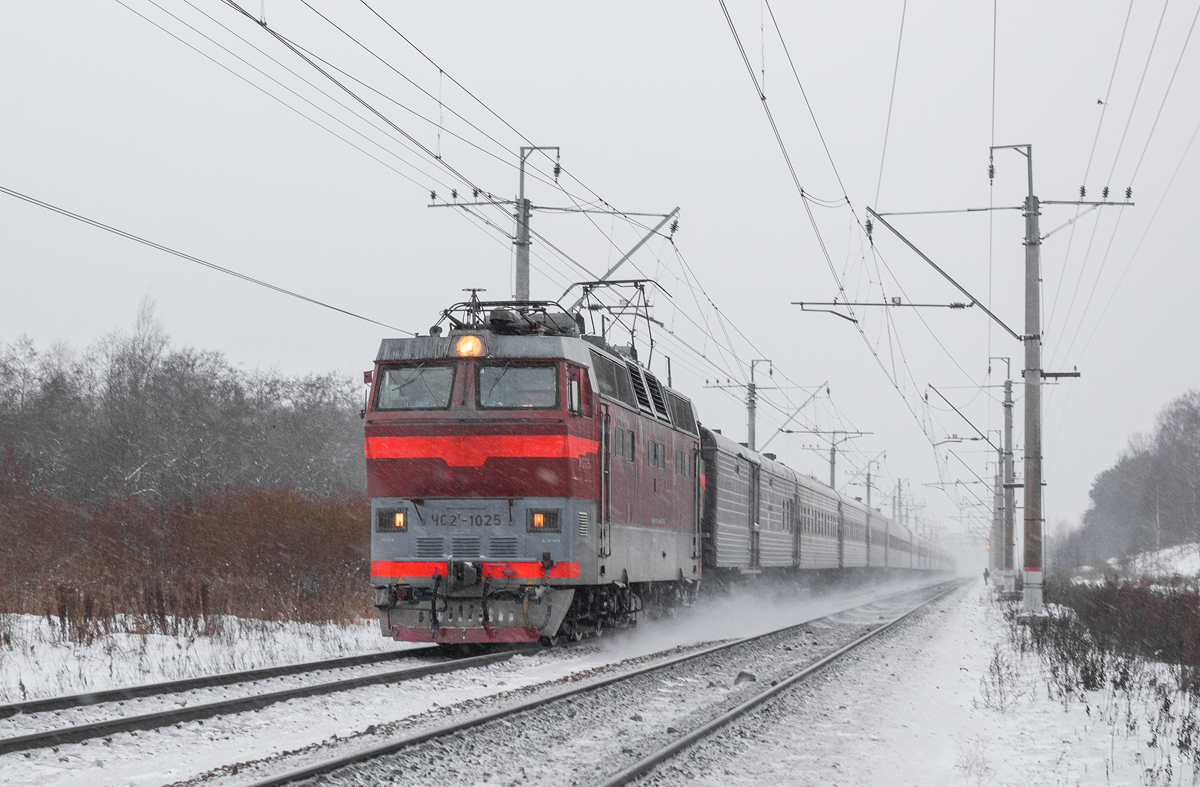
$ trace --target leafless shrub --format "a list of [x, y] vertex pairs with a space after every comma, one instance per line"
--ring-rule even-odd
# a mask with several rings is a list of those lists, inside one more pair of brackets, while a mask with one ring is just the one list
[[955, 767], [962, 774], [967, 785], [989, 785], [995, 778], [998, 771], [987, 756], [987, 748], [983, 741], [975, 739], [961, 739], [956, 744], [957, 752]]
[[988, 671], [980, 680], [980, 695], [984, 706], [996, 710], [1004, 711], [1012, 707], [1024, 696], [1025, 692], [1020, 686], [1020, 670], [1009, 648], [1004, 643], [995, 643], [993, 655], [988, 666]]

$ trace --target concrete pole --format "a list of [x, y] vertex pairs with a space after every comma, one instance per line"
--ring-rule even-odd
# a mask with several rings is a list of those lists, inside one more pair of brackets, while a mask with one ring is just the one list
[[[998, 463], [994, 479], [994, 500], [993, 523], [990, 542], [989, 556], [989, 567], [998, 585], [999, 581], [999, 570], [1002, 566], [1002, 553], [1003, 527], [1002, 523], [1003, 511], [1003, 492], [1001, 468], [1002, 464]], [[998, 458], [1002, 459], [1002, 452], [1000, 450]]]
[[830, 488], [836, 490], [835, 480], [836, 478], [836, 431], [833, 434], [833, 442], [831, 443], [830, 464]]
[[520, 157], [520, 184], [516, 215], [517, 226], [515, 284], [515, 300], [520, 301], [529, 301], [529, 222], [531, 214], [530, 203], [525, 197], [525, 161], [528, 154], [533, 149], [521, 148]]
[[1039, 204], [1032, 188], [1032, 150], [1028, 149], [1030, 190], [1025, 207], [1026, 227], [1026, 267], [1025, 366], [1024, 373], [1025, 403], [1024, 556], [1024, 613], [1041, 614], [1043, 610], [1042, 499], [1041, 381], [1040, 290], [1040, 263]]
[[756, 450], [756, 386], [754, 380], [754, 368], [752, 363], [751, 370], [750, 380], [747, 387], [747, 445], [750, 451]]
[[1003, 532], [1003, 562], [1005, 590], [1010, 592], [1015, 589], [1014, 557], [1015, 545], [1014, 523], [1015, 515], [1014, 464], [1014, 457], [1012, 444], [1013, 436], [1013, 413], [1012, 380], [1008, 378], [1005, 382], [1004, 417], [1004, 462], [1003, 466], [1004, 490], [1003, 509], [1004, 513]]

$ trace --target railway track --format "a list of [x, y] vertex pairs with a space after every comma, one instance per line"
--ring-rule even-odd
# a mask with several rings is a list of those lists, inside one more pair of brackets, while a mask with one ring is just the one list
[[299, 674], [361, 666], [408, 658], [437, 652], [437, 646], [431, 646], [337, 658], [161, 682], [128, 687], [47, 698], [0, 705], [0, 720], [20, 714], [31, 714], [186, 692], [198, 689], [231, 685]]
[[735, 720], [797, 684], [809, 678], [868, 641], [883, 633], [911, 615], [961, 586], [960, 581], [936, 595], [919, 603], [824, 657], [781, 680], [773, 681], [769, 687], [721, 714], [712, 720], [645, 756], [630, 766], [596, 784], [595, 787], [622, 787], [649, 773], [659, 765], [711, 735]]
[[[367, 686], [389, 684], [496, 663], [513, 657], [519, 649], [468, 658], [435, 662], [419, 666], [321, 682], [137, 715], [118, 716], [100, 721], [50, 729], [0, 739], [0, 754], [24, 751], [101, 738], [124, 732], [152, 730], [177, 724], [259, 709], [290, 700], [346, 691]], [[18, 714], [29, 714], [180, 693], [202, 688], [251, 683], [277, 677], [374, 664], [438, 650], [432, 647], [335, 659], [198, 678], [0, 706], [0, 718], [10, 718]]]
[[[673, 726], [665, 728], [669, 739], [611, 776], [598, 775], [604, 787], [626, 784], [772, 697], [811, 676], [924, 607], [962, 586], [958, 580], [915, 591], [906, 591], [848, 610], [758, 635], [717, 644], [611, 676], [555, 691], [521, 702], [417, 732], [389, 742], [317, 762], [250, 782], [245, 787], [276, 787], [327, 774], [329, 783], [338, 784], [343, 773], [347, 781], [357, 784], [384, 776], [391, 767], [411, 773], [412, 764], [386, 763], [387, 758], [411, 753], [419, 768], [435, 760], [426, 753], [419, 758], [415, 750], [423, 744], [437, 742], [448, 763], [455, 759], [454, 746], [470, 755], [487, 750], [494, 757], [515, 741], [511, 729], [553, 729], [559, 732], [551, 744], [560, 749], [565, 743], [559, 721], [536, 723], [532, 718], [536, 711], [554, 709], [574, 720], [576, 709], [569, 707], [572, 702], [594, 699], [600, 712], [593, 712], [600, 725], [629, 717], [641, 723], [642, 715], [622, 716], [622, 710], [595, 697], [603, 693], [627, 689], [619, 695], [625, 699], [645, 697], [662, 688], [634, 687], [633, 683], [658, 673], [690, 674], [700, 674], [705, 660], [729, 659], [753, 644], [766, 649], [794, 647], [782, 643], [789, 637], [810, 632], [837, 617], [852, 619], [840, 626], [856, 629], [853, 638], [832, 648], [828, 647], [796, 669], [775, 679], [768, 687], [745, 698], [741, 690], [733, 707], [721, 709], [715, 716], [706, 708], [707, 717], [683, 734]], [[881, 603], [916, 594], [920, 600], [884, 616], [877, 615]], [[449, 743], [473, 731], [484, 737], [491, 731], [507, 729], [500, 740]], [[587, 718], [588, 708], [579, 707], [583, 721], [575, 720], [594, 738], [598, 733]], [[622, 755], [635, 753], [631, 747], [621, 747]], [[416, 775], [409, 777], [419, 780], [437, 777]], [[772, 658], [759, 656], [762, 663], [770, 663]], [[662, 678], [660, 684], [681, 678]], [[751, 674], [745, 684], [758, 681]], [[733, 689], [742, 684], [740, 673]], [[517, 780], [526, 777], [523, 767]], [[865, 617], [876, 617], [867, 624]]]

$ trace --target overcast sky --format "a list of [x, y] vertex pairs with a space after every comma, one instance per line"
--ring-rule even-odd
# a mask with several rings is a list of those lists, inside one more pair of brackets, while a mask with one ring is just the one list
[[[511, 218], [497, 209], [428, 208], [472, 187], [510, 199], [517, 189], [516, 150], [522, 143], [561, 147], [562, 174], [556, 187], [548, 159], [533, 157], [527, 195], [539, 206], [569, 206], [599, 199], [622, 211], [661, 214], [681, 208], [675, 244], [655, 236], [619, 274], [657, 279], [654, 369], [695, 399], [703, 422], [745, 440], [745, 415], [738, 390], [705, 388], [706, 381], [745, 381], [750, 359], [774, 361], [758, 424], [760, 447], [819, 383], [829, 383], [790, 426], [870, 432], [845, 444], [837, 466], [840, 487], [880, 454], [874, 502], [888, 510], [898, 477], [951, 532], [959, 529], [960, 504], [989, 499], [993, 455], [982, 441], [941, 442], [975, 432], [926, 386], [934, 385], [983, 431], [1000, 427], [1004, 365], [989, 356], [1010, 356], [1014, 379], [1023, 369], [1021, 347], [978, 310], [858, 308], [859, 326], [831, 315], [802, 313], [791, 301], [831, 301], [840, 282], [853, 300], [946, 303], [964, 298], [880, 226], [872, 250], [861, 228], [866, 207], [896, 211], [1020, 205], [1026, 189], [1025, 159], [1014, 151], [998, 151], [994, 189], [988, 181], [988, 145], [1032, 143], [1037, 196], [1064, 200], [1132, 187], [1136, 207], [1090, 211], [1046, 239], [1043, 249], [1046, 369], [1080, 369], [1082, 377], [1045, 390], [1047, 520], [1079, 520], [1093, 476], [1115, 460], [1134, 432], [1151, 430], [1157, 410], [1200, 380], [1194, 301], [1200, 280], [1192, 234], [1200, 151], [1183, 156], [1200, 120], [1200, 44], [1186, 49], [1197, 1], [1018, 3], [991, 2], [774, 3], [775, 14], [813, 114], [809, 110], [764, 3], [730, 0], [729, 11], [806, 194], [820, 234], [813, 230], [719, 3], [372, 3], [425, 57], [359, 3], [309, 0], [327, 21], [299, 2], [255, 1], [247, 9], [306, 52], [400, 129], [387, 125], [261, 27], [218, 0], [6, 3], [0, 40], [0, 185], [391, 326], [423, 333], [466, 286], [487, 288], [485, 297], [508, 298], [512, 288]], [[369, 369], [380, 339], [396, 332], [245, 283], [0, 194], [0, 341], [22, 335], [80, 346], [133, 322], [139, 300], [149, 293], [175, 342], [224, 351], [233, 362], [299, 373]], [[1019, 211], [889, 218], [893, 225], [1020, 333], [1023, 325], [1024, 229]], [[600, 275], [658, 219], [539, 212], [534, 215], [534, 298], [558, 298], [570, 282]], [[827, 437], [780, 434], [766, 447], [794, 466], [828, 479]], [[1040, 219], [1043, 234], [1077, 218], [1075, 206], [1047, 206]], [[973, 481], [947, 493], [927, 484]]]

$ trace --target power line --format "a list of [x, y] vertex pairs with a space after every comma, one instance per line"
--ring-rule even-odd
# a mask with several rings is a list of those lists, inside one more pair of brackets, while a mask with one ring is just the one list
[[369, 323], [415, 336], [416, 334], [309, 297], [177, 250], [49, 203], [0, 185], [0, 192], [34, 205], [160, 251], [259, 286]]
[[[249, 85], [350, 146], [389, 169], [399, 176], [423, 189], [428, 191], [428, 186], [420, 183], [413, 178], [384, 161], [297, 108], [249, 79], [215, 58], [125, 3], [121, 0], [116, 0], [120, 5], [173, 38]], [[233, 56], [309, 105], [328, 116], [332, 120], [342, 125], [350, 131], [358, 135], [371, 144], [379, 148], [386, 154], [394, 157], [430, 180], [440, 185], [445, 186], [434, 177], [419, 168], [343, 121], [289, 87], [242, 58], [238, 55], [214, 40], [151, 0], [151, 3], [161, 10]], [[288, 71], [319, 92], [337, 103], [333, 98], [283, 66]], [[202, 10], [196, 9], [206, 16]]]
[[1162, 11], [1146, 60], [1133, 100], [1131, 104], [1124, 129], [1115, 155], [1106, 186], [1111, 185], [1111, 181], [1116, 169], [1120, 156], [1144, 82], [1157, 42], [1170, 0], [1165, 0]]
[[877, 183], [877, 189], [874, 202], [878, 206], [880, 193], [890, 127], [895, 91], [897, 82], [905, 18], [906, 16], [907, 0], [903, 1], [894, 68], [893, 78], [889, 100], [886, 124]]
[[[1134, 0], [1130, 0], [1123, 26], [1104, 99], [1101, 103], [1102, 107], [1088, 160], [1080, 186], [1085, 186], [1094, 158], [1103, 124], [1110, 101], [1111, 94], [1131, 16]], [[1064, 255], [1064, 269], [1057, 286], [1047, 321], [1047, 326], [1052, 325], [1061, 289], [1066, 277], [1065, 261], [1069, 259], [1075, 232], [1075, 226], [1073, 223]], [[1095, 233], [1095, 228], [1080, 267], [1080, 282], [1082, 281], [1083, 271]], [[1077, 207], [1075, 219], [1079, 218], [1081, 208]], [[1079, 282], [1075, 287], [1075, 295], [1078, 291]], [[1073, 293], [1072, 305], [1075, 297]]]
[[[1140, 167], [1150, 143], [1167, 100], [1176, 75], [1188, 46], [1198, 18], [1200, 18], [1200, 8], [1198, 7], [1196, 16], [1194, 16], [1181, 50], [1171, 77], [1169, 81], [1153, 123], [1130, 180], [1130, 188], [1132, 188], [1133, 179]], [[1075, 330], [1064, 354], [1063, 357], [1069, 357], [1070, 353], [1079, 337], [1085, 324], [1087, 315], [1093, 302], [1093, 298], [1098, 287], [1115, 239], [1123, 213], [1118, 218], [1114, 225], [1113, 231], [1110, 237], [1109, 242], [1092, 286]], [[1164, 4], [1163, 11], [1147, 58], [1134, 100], [1134, 105], [1136, 105], [1137, 99], [1140, 94], [1155, 46], [1169, 2], [1168, 0]], [[1127, 120], [1125, 131], [1127, 133], [1132, 116], [1133, 110], [1133, 106], [1131, 106], [1129, 119]], [[1117, 161], [1114, 157], [1113, 171], [1115, 171]], [[1122, 146], [1125, 140], [1125, 134], [1123, 133], [1121, 141]], [[1120, 154], [1120, 147], [1118, 147], [1117, 158]], [[1064, 328], [1066, 324], [1066, 319], [1064, 319]], [[1124, 279], [1124, 272], [1121, 278]], [[1067, 313], [1069, 318], [1070, 311]]]
[[1184, 56], [1200, 15], [1200, 6], [1198, 6], [1189, 29], [1161, 102], [1141, 153], [1130, 179], [1131, 186], [1138, 173], [1156, 129]]

